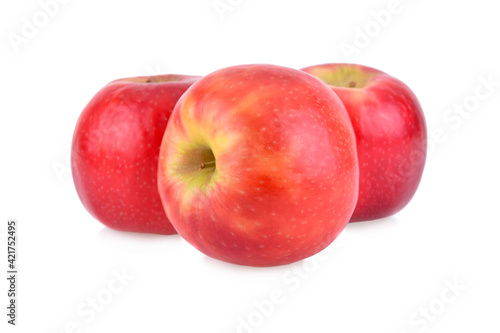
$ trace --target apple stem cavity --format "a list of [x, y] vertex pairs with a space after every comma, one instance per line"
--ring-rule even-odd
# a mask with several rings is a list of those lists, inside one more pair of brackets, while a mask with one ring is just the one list
[[373, 79], [382, 73], [378, 71], [367, 71], [356, 65], [342, 65], [344, 66], [339, 66], [332, 69], [316, 68], [306, 68], [305, 71], [315, 76], [327, 84], [333, 87], [338, 87], [356, 89], [362, 89], [369, 85]]

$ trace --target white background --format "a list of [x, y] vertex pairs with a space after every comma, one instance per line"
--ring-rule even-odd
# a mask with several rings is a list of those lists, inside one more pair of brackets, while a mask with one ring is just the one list
[[[317, 1], [221, 0], [232, 8], [220, 16], [210, 0], [184, 1], [69, 0], [44, 22], [41, 4], [35, 0], [3, 1], [0, 7], [1, 36], [0, 89], [0, 170], [1, 270], [6, 271], [6, 220], [13, 217], [19, 221], [19, 268], [18, 327], [6, 325], [7, 283], [3, 277], [0, 284], [1, 331], [54, 333], [69, 332], [378, 332], [499, 332], [500, 326], [499, 216], [500, 124], [500, 55], [498, 11], [491, 0], [461, 1], [400, 0], [398, 9], [382, 27], [372, 15], [390, 7], [390, 0], [362, 1]], [[319, 256], [281, 268], [246, 268], [216, 261], [202, 255], [179, 237], [122, 233], [106, 229], [88, 214], [77, 198], [69, 171], [69, 147], [78, 115], [95, 93], [109, 81], [122, 77], [166, 73], [203, 75], [220, 68], [243, 63], [270, 63], [297, 68], [328, 62], [349, 62], [376, 67], [406, 82], [419, 97], [426, 116], [432, 145], [422, 183], [412, 202], [396, 216], [384, 220], [348, 225], [337, 241]], [[34, 20], [42, 27], [16, 48], [8, 39], [22, 34], [23, 25]], [[473, 111], [451, 123], [443, 118], [451, 107], [465, 105]], [[109, 299], [108, 285], [123, 271], [132, 278]], [[475, 90], [488, 91], [481, 79], [497, 82], [489, 96], [478, 101]], [[87, 302], [95, 296], [106, 303], [91, 315]], [[268, 305], [273, 294], [281, 294], [280, 304]], [[341, 50], [349, 44], [358, 52], [350, 55]], [[370, 35], [364, 42], [358, 32], [368, 29]], [[449, 290], [449, 284], [460, 284], [459, 290]], [[428, 318], [419, 314], [430, 307]]]

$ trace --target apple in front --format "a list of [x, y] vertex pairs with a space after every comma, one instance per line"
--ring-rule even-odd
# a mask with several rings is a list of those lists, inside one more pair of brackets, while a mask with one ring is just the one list
[[75, 128], [71, 152], [71, 162], [73, 179], [79, 197], [86, 209], [98, 220], [108, 227], [123, 231], [162, 234], [172, 234], [177, 233], [163, 211], [157, 187], [157, 173], [159, 149], [169, 117], [178, 99], [199, 77], [176, 75], [160, 75], [158, 76], [127, 78], [113, 81], [97, 93], [82, 112]]
[[301, 71], [270, 65], [242, 65], [219, 70], [197, 81], [181, 98], [174, 109], [161, 146], [159, 162], [158, 186], [166, 213], [180, 235], [199, 250], [211, 257], [232, 263], [253, 266], [271, 266], [291, 263], [315, 254], [330, 244], [345, 227], [353, 211], [357, 199], [358, 183], [358, 169], [354, 133], [346, 111], [338, 97], [321, 81]]
[[342, 101], [348, 112], [356, 135], [359, 164], [359, 199], [350, 222], [370, 220], [391, 216], [404, 208], [415, 194], [421, 179], [426, 158], [427, 138], [425, 119], [420, 105], [415, 95], [403, 82], [381, 71], [369, 67], [352, 64], [325, 64], [304, 68], [302, 70], [320, 79], [329, 85]]

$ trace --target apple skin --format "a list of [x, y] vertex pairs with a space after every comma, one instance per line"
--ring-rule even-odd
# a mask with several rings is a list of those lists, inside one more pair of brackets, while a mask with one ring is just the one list
[[157, 187], [157, 170], [159, 149], [168, 120], [177, 100], [200, 77], [177, 75], [157, 75], [159, 76], [138, 77], [115, 80], [107, 85], [96, 94], [81, 113], [74, 132], [71, 153], [72, 174], [76, 190], [81, 201], [90, 214], [106, 226], [115, 230], [144, 233], [165, 234], [176, 234], [175, 230], [166, 216], [163, 210]]
[[158, 184], [163, 204], [168, 217], [181, 236], [203, 253], [213, 258], [236, 264], [252, 266], [271, 266], [288, 264], [313, 255], [328, 246], [346, 226], [356, 204], [358, 187], [358, 168], [354, 133], [346, 111], [338, 97], [321, 81], [301, 71], [272, 65], [242, 65], [219, 70], [200, 79], [184, 94], [176, 105], [166, 130], [160, 150]]
[[[408, 204], [417, 190], [423, 173], [426, 158], [427, 144], [427, 133], [424, 115], [420, 103], [409, 87], [399, 80], [379, 70], [361, 65], [338, 63], [340, 64], [326, 64], [308, 67], [302, 70], [321, 79], [327, 83], [343, 102], [349, 114], [356, 135], [360, 177], [358, 202], [350, 222], [374, 220], [390, 216], [398, 212]], [[356, 80], [362, 81], [362, 87], [349, 87], [356, 84]]]

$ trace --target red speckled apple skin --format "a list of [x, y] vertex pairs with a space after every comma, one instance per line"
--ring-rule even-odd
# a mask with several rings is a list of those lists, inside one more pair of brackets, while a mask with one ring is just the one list
[[[315, 254], [330, 244], [346, 226], [356, 204], [358, 188], [358, 167], [354, 133], [345, 108], [330, 88], [321, 81], [301, 71], [272, 65], [245, 65], [223, 69], [208, 75], [197, 82], [183, 95], [176, 106], [166, 130], [160, 153], [159, 189], [166, 212], [179, 234], [190, 243], [208, 256], [235, 264], [254, 266], [270, 266], [288, 264]], [[216, 170], [213, 181], [206, 187], [191, 186], [176, 170], [188, 147], [193, 141], [211, 148], [216, 160]]]
[[162, 207], [157, 187], [157, 171], [159, 150], [163, 135], [173, 108], [180, 97], [199, 77], [176, 75], [151, 76], [117, 80], [110, 83], [97, 93], [84, 109], [76, 125], [72, 144], [71, 157], [72, 175], [78, 195], [86, 209], [98, 220], [108, 227], [117, 230], [143, 233], [166, 234], [176, 234], [175, 230], [166, 216]]
[[424, 114], [417, 98], [407, 85], [395, 78], [376, 69], [360, 65], [346, 64], [326, 64], [304, 68], [306, 72], [334, 71], [339, 67], [357, 67], [363, 71], [377, 74], [364, 88], [359, 89], [331, 86], [345, 106], [351, 120], [356, 135], [360, 177], [359, 184], [359, 199], [350, 222], [366, 221], [387, 217], [398, 212], [408, 204], [417, 190], [422, 176], [426, 159], [427, 145], [427, 132]]

